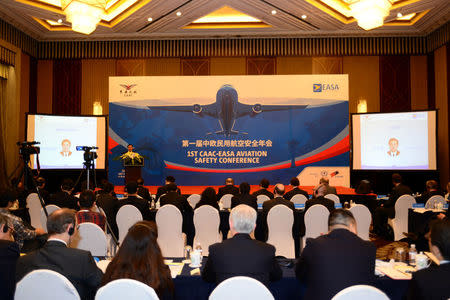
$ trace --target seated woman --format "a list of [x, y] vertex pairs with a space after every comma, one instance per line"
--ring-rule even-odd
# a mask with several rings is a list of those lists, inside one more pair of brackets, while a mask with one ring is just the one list
[[146, 284], [153, 288], [160, 299], [173, 299], [173, 289], [174, 289], [169, 267], [164, 262], [159, 245], [157, 243], [157, 228], [155, 222], [141, 221], [131, 227], [128, 232], [116, 255], [108, 266], [102, 280], [102, 286], [114, 280], [126, 278], [136, 280]]
[[200, 201], [196, 204], [195, 209], [196, 209], [203, 205], [208, 205], [212, 206], [218, 210], [219, 210], [219, 208], [217, 196], [215, 191], [212, 187], [208, 187], [202, 192]]

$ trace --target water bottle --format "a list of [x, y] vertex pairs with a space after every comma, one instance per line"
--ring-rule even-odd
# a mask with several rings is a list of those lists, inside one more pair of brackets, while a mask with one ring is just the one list
[[411, 265], [415, 265], [416, 263], [416, 258], [417, 252], [415, 244], [411, 244], [411, 246], [409, 250], [409, 264]]
[[200, 243], [198, 241], [195, 246], [195, 251], [200, 252], [198, 253], [202, 254], [202, 248]]

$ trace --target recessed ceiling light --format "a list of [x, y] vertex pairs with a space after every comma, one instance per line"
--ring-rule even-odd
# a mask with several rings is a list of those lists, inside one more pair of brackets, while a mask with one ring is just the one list
[[57, 22], [61, 24], [63, 21], [62, 19], [58, 19]]
[[398, 12], [400, 13], [397, 13], [397, 17], [400, 18], [403, 16], [402, 13]]
[[272, 10], [271, 13], [272, 15], [276, 15], [277, 13], [277, 11], [276, 10]]
[[182, 14], [179, 10], [176, 14], [178, 17], [182, 15]]
[[308, 17], [306, 15], [302, 15], [301, 17], [302, 19], [306, 19]]
[[153, 19], [150, 17], [146, 20], [148, 20], [148, 22], [152, 22]]

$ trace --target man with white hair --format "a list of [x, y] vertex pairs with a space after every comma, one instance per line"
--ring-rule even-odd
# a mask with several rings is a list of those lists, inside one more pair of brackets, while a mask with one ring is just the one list
[[256, 228], [256, 220], [257, 214], [255, 210], [249, 206], [241, 204], [231, 210], [229, 221], [232, 238], [219, 243], [214, 244], [209, 247], [209, 256], [202, 272], [202, 277], [205, 281], [219, 283], [229, 278], [236, 276], [248, 276], [260, 281], [267, 286], [269, 282], [279, 280], [282, 276], [282, 271], [275, 258], [275, 247], [265, 243], [251, 239], [249, 234]]

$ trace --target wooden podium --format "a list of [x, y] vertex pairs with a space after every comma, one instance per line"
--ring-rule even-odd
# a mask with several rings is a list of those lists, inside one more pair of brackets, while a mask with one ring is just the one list
[[138, 164], [125, 164], [124, 162], [125, 176], [125, 186], [128, 182], [132, 181], [136, 181], [140, 178], [142, 177], [141, 172], [143, 165], [144, 167], [144, 162], [142, 158], [142, 163]]

